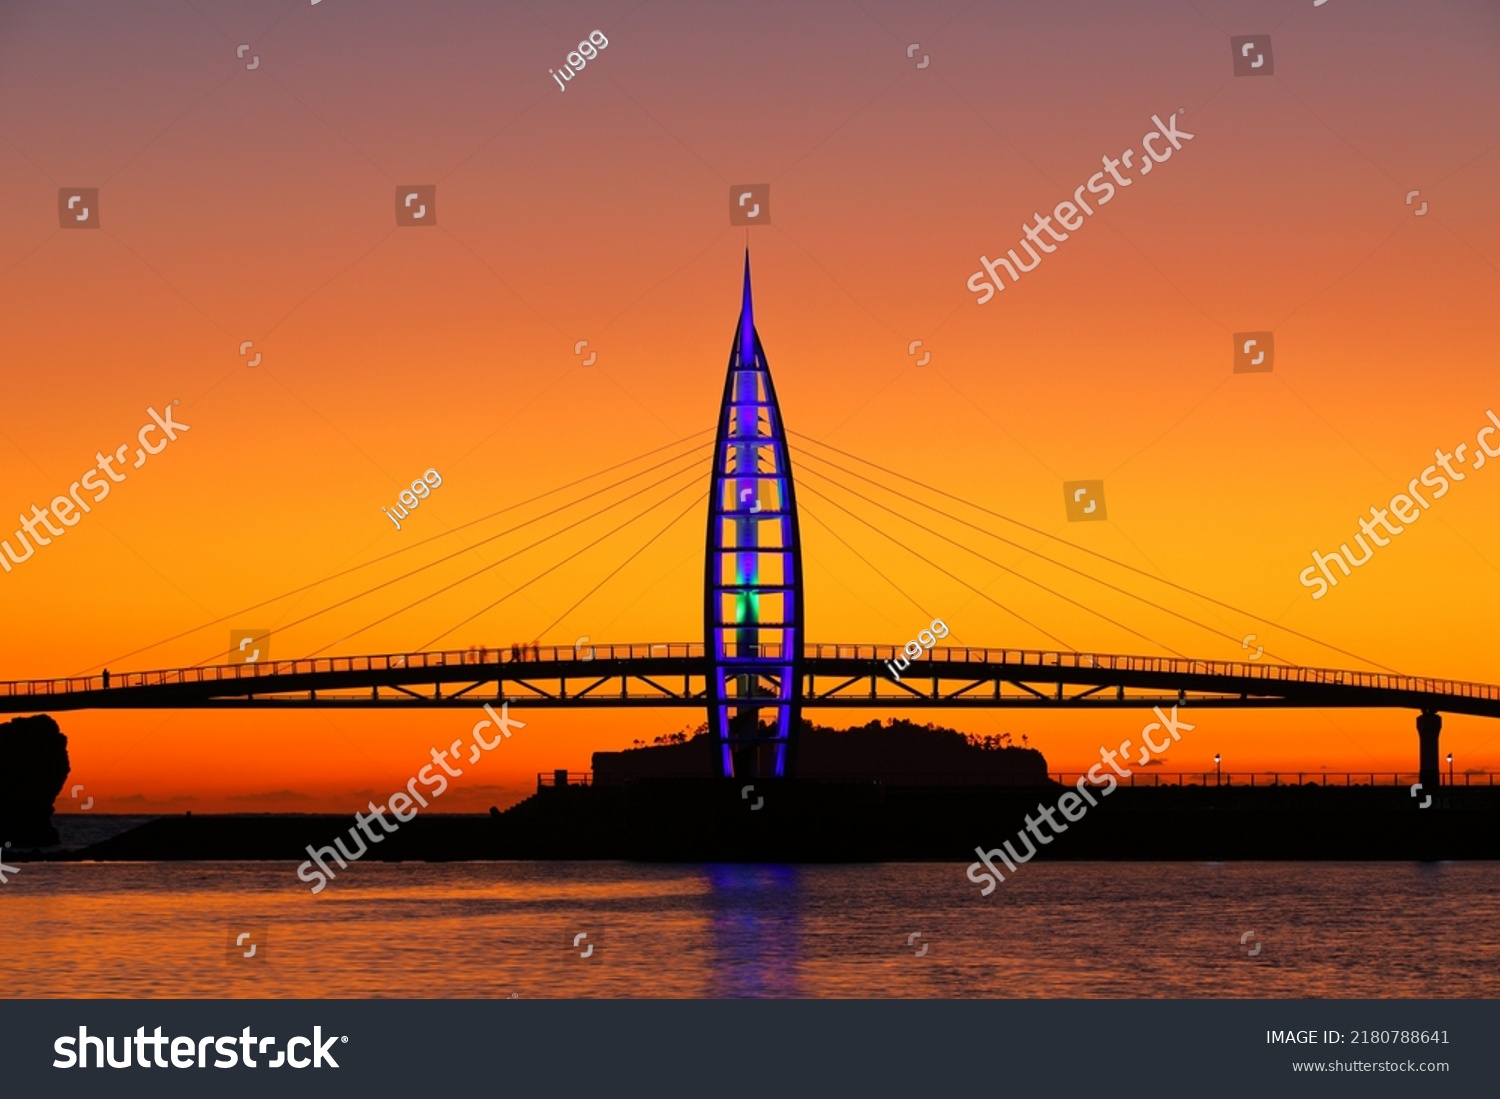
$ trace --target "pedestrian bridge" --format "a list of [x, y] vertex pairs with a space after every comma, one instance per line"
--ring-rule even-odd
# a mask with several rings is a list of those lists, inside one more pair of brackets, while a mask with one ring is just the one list
[[[117, 673], [69, 678], [0, 682], [0, 713], [93, 709], [464, 707], [498, 699], [537, 708], [703, 707], [709, 663], [702, 643], [656, 642], [493, 650], [451, 650], [225, 664]], [[937, 647], [911, 664], [896, 681], [886, 664], [904, 651], [900, 647], [866, 644], [807, 644], [800, 657], [806, 707], [1011, 708], [1140, 708], [1163, 704], [1215, 707], [1391, 708], [1500, 718], [1500, 686], [1435, 678], [1241, 661], [1233, 662], [1150, 656], [999, 648]]]

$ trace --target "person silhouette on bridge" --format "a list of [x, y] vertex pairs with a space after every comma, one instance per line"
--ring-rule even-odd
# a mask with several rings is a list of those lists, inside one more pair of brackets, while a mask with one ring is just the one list
[[512, 663], [521, 660], [521, 652], [519, 644], [513, 642], [511, 649], [511, 655]]
[[533, 642], [532, 647], [532, 657], [533, 661], [540, 661], [540, 655], [539, 642]]
[[102, 679], [103, 689], [108, 689], [109, 687], [110, 674], [108, 669], [104, 667], [102, 674]]

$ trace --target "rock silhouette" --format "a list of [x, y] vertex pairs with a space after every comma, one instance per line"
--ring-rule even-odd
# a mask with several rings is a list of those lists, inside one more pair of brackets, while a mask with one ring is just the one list
[[58, 842], [58, 835], [51, 822], [54, 803], [65, 783], [70, 770], [66, 739], [51, 716], [40, 715], [14, 719], [0, 725], [0, 841], [8, 841], [17, 847], [47, 846]]

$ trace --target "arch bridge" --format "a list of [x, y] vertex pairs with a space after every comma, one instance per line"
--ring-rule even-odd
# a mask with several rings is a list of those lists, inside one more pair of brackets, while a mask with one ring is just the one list
[[[1439, 784], [1438, 740], [1443, 712], [1500, 718], [1500, 685], [1337, 669], [1136, 655], [937, 646], [895, 678], [889, 666], [902, 649], [872, 644], [807, 644], [797, 657], [776, 650], [755, 655], [800, 667], [801, 707], [837, 709], [1102, 709], [1181, 705], [1190, 708], [1406, 708], [1418, 711], [1421, 781]], [[0, 682], [0, 714], [94, 709], [408, 709], [472, 707], [502, 701], [544, 709], [702, 708], [709, 704], [713, 661], [701, 642], [657, 642], [477, 651], [448, 650], [198, 666], [86, 677]]]

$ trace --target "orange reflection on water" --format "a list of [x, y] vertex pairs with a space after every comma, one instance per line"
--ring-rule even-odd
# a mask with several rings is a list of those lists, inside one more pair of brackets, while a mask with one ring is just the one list
[[988, 898], [980, 898], [958, 864], [889, 864], [846, 866], [670, 865], [575, 863], [361, 864], [313, 897], [286, 863], [26, 864], [0, 892], [8, 948], [0, 955], [0, 982], [12, 997], [530, 998], [557, 997], [1438, 997], [1500, 995], [1500, 864], [1149, 864], [1031, 863]]

